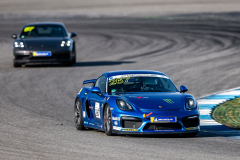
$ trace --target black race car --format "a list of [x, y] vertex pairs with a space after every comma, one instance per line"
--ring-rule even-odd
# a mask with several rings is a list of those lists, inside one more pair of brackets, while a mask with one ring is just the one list
[[47, 62], [47, 63], [52, 62], [59, 62], [65, 65], [72, 65], [76, 63], [76, 53], [75, 42], [72, 38], [77, 36], [77, 34], [73, 32], [74, 33], [68, 33], [63, 23], [53, 23], [48, 22], [42, 23], [35, 23], [27, 24], [23, 29], [19, 37], [15, 34], [12, 35], [12, 38], [16, 39], [13, 45], [13, 57], [14, 55], [13, 66], [16, 67], [21, 67], [22, 64], [30, 63]]

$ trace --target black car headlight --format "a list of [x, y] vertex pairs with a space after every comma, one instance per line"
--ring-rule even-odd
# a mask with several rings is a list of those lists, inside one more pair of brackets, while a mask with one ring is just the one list
[[186, 98], [185, 104], [185, 108], [188, 110], [195, 109], [197, 106], [197, 104], [195, 100], [194, 99], [189, 97], [190, 98]]
[[24, 43], [22, 42], [14, 42], [14, 47], [17, 48], [24, 48]]
[[124, 110], [130, 111], [133, 110], [132, 106], [124, 100], [120, 99], [117, 99], [116, 102], [119, 109]]

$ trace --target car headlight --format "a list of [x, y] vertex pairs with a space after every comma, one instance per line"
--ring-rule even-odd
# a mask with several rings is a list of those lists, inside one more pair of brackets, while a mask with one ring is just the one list
[[116, 102], [119, 109], [124, 110], [130, 111], [133, 110], [132, 106], [128, 103], [125, 101], [121, 99], [117, 99]]
[[71, 41], [67, 40], [69, 41], [62, 41], [61, 43], [61, 47], [68, 46], [72, 45], [71, 44]]
[[22, 42], [14, 42], [14, 47], [17, 48], [24, 48], [24, 43]]
[[194, 99], [192, 98], [186, 98], [185, 107], [187, 110], [195, 109], [197, 106], [197, 105]]

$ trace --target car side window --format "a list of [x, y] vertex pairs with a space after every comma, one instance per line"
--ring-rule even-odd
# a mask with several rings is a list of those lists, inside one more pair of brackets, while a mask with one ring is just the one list
[[102, 93], [106, 93], [106, 79], [107, 81], [106, 76], [101, 76], [95, 83], [94, 87], [99, 87]]

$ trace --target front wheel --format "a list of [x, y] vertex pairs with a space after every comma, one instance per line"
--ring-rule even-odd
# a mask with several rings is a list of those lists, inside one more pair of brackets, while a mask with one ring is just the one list
[[82, 108], [82, 107], [81, 103], [79, 99], [78, 98], [75, 104], [74, 110], [75, 118], [75, 123], [76, 129], [80, 130], [84, 130], [85, 128], [83, 124]]
[[107, 105], [104, 110], [104, 128], [105, 134], [109, 136], [113, 135], [112, 130], [113, 126], [112, 128], [112, 124], [111, 111], [109, 105]]

